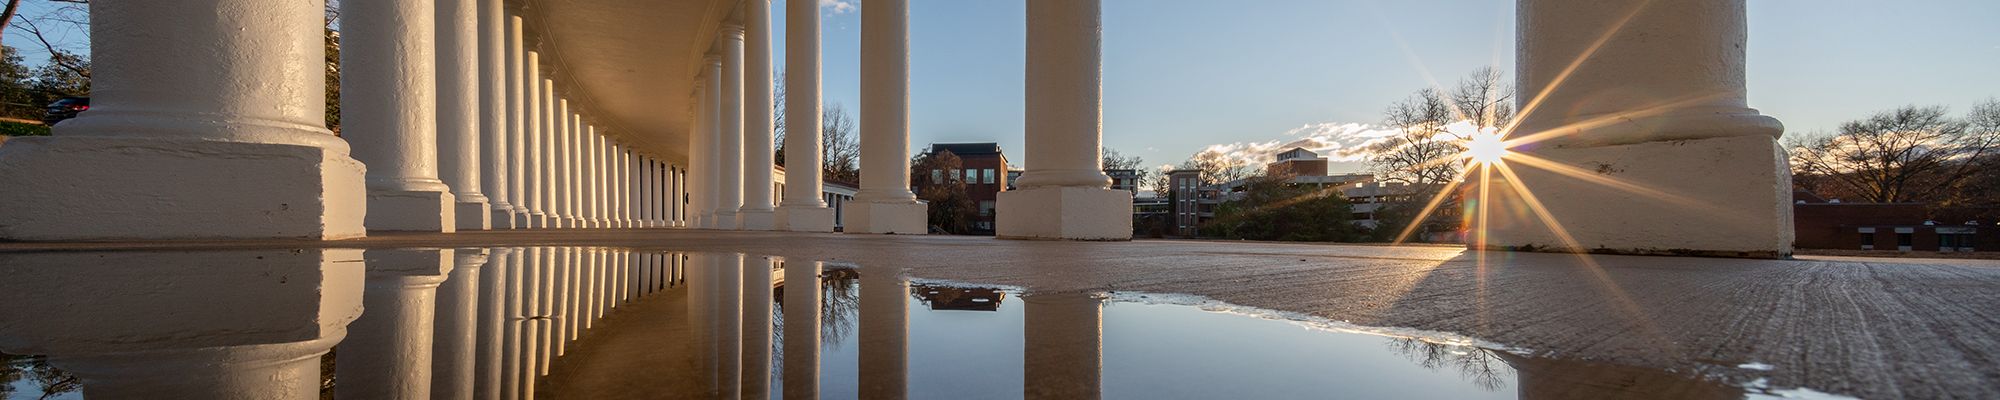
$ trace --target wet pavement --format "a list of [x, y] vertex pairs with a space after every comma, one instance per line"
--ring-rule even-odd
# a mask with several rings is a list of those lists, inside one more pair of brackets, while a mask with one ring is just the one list
[[[382, 236], [336, 244], [384, 249], [414, 246], [455, 247], [487, 242], [557, 246], [604, 245], [658, 252], [698, 250], [747, 253], [854, 266], [856, 271], [889, 270], [895, 276], [1027, 290], [1004, 300], [1002, 310], [1036, 296], [1105, 295], [1100, 381], [1104, 398], [1124, 398], [1116, 388], [1115, 346], [1138, 343], [1115, 334], [1110, 321], [1124, 316], [1130, 296], [1153, 295], [1148, 307], [1259, 309], [1251, 316], [1220, 314], [1255, 322], [1271, 316], [1366, 333], [1439, 338], [1442, 343], [1485, 345], [1516, 374], [1513, 393], [1532, 398], [1603, 397], [1575, 391], [1598, 387], [1638, 387], [1686, 397], [1716, 393], [1706, 383], [1669, 391], [1649, 382], [1724, 382], [1724, 395], [1747, 386], [1752, 393], [1800, 388], [1872, 398], [1992, 397], [2000, 394], [1999, 320], [1989, 310], [2000, 309], [2000, 263], [1971, 260], [1852, 259], [1750, 260], [1489, 253], [1484, 257], [1450, 248], [1162, 241], [1119, 243], [1024, 242], [962, 237], [855, 236], [740, 232], [607, 230], [599, 232], [515, 232]], [[21, 257], [48, 256], [51, 249], [199, 248], [213, 250], [312, 249], [327, 242], [216, 242], [160, 244], [0, 244], [0, 268], [19, 268]], [[565, 350], [588, 352], [622, 334], [662, 336], [657, 329], [593, 328]], [[670, 289], [629, 305], [600, 322], [616, 328], [621, 318], [667, 315], [636, 311], [668, 302], [679, 292]], [[609, 365], [618, 357], [562, 357], [546, 384], [558, 388], [569, 366]], [[914, 306], [909, 314], [913, 347], [925, 312]], [[26, 314], [4, 313], [0, 319], [8, 334]], [[1039, 369], [1005, 365], [1004, 373], [1026, 377]], [[0, 336], [0, 349], [21, 354], [15, 339]], [[1024, 327], [1005, 339], [1027, 342]], [[826, 391], [846, 381], [822, 379]], [[1023, 385], [1002, 396], [1029, 395]], [[922, 385], [914, 378], [907, 387], [915, 394]], [[913, 350], [910, 370], [921, 370]], [[1578, 362], [1591, 368], [1561, 367]], [[293, 330], [285, 338], [306, 337]]]

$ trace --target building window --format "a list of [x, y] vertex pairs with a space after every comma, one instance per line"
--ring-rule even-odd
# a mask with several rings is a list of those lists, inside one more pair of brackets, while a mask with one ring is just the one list
[[1897, 238], [1898, 246], [1906, 248], [1913, 245], [1913, 233], [1897, 233]]
[[985, 217], [989, 217], [994, 215], [995, 201], [988, 200], [988, 201], [979, 201], [979, 208], [980, 216]]
[[1875, 242], [1875, 234], [1872, 232], [1866, 232], [1860, 234], [1861, 243], [1860, 244], [1864, 250], [1872, 249]]
[[983, 184], [995, 184], [997, 179], [996, 172], [994, 169], [983, 169], [981, 171]]
[[933, 169], [931, 172], [931, 180], [935, 183], [942, 183], [943, 179], [942, 170]]

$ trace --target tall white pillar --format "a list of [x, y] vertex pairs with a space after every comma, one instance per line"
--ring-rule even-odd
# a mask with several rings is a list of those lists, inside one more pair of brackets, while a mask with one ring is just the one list
[[536, 228], [533, 208], [528, 205], [534, 201], [529, 182], [531, 171], [531, 159], [535, 154], [530, 146], [532, 136], [529, 132], [530, 118], [534, 110], [529, 92], [532, 87], [526, 83], [529, 76], [526, 67], [528, 59], [523, 42], [522, 17], [509, 14], [506, 21], [507, 57], [506, 63], [507, 117], [508, 155], [506, 159], [510, 161], [507, 166], [508, 191], [512, 194], [514, 228]]
[[[577, 143], [574, 127], [574, 116], [570, 111], [568, 99], [557, 96], [554, 101], [554, 111], [552, 115], [552, 131], [555, 138], [555, 204], [561, 221], [559, 226], [572, 229], [580, 227], [576, 203], [576, 151]], [[553, 81], [550, 79], [548, 86], [553, 88]]]
[[821, 122], [822, 114], [820, 17], [817, 0], [784, 0], [788, 16], [786, 22], [786, 95], [787, 141], [784, 145], [787, 156], [786, 184], [781, 205], [778, 209], [778, 229], [806, 232], [832, 232], [832, 212], [821, 199], [822, 185]]
[[509, 147], [510, 141], [508, 122], [515, 110], [508, 107], [507, 43], [506, 16], [504, 10], [504, 0], [478, 0], [479, 68], [482, 158], [481, 166], [482, 188], [488, 197], [491, 208], [488, 217], [494, 229], [515, 229], [513, 217], [513, 194], [509, 185], [510, 167], [519, 161], [510, 157]]
[[860, 115], [861, 187], [856, 196], [859, 203], [850, 209], [843, 225], [845, 232], [862, 233], [923, 234], [928, 232], [927, 205], [918, 201], [910, 190], [908, 148], [909, 94], [909, 63], [908, 0], [879, 0], [862, 11], [862, 94]]
[[369, 192], [365, 225], [371, 230], [449, 232], [456, 231], [455, 198], [438, 176], [437, 118], [430, 107], [414, 106], [436, 104], [434, 4], [431, 0], [384, 0], [353, 2], [342, 5], [341, 100], [343, 135], [353, 145], [355, 158], [367, 165], [366, 184]]
[[447, 279], [437, 288], [434, 356], [432, 366], [431, 399], [475, 399], [478, 354], [478, 343], [486, 341], [479, 331], [481, 309], [480, 304], [481, 272], [488, 259], [486, 249], [454, 249], [455, 263]]
[[93, 2], [89, 6], [94, 54], [94, 108], [58, 125], [51, 137], [16, 137], [0, 150], [0, 203], [8, 204], [0, 216], [0, 240], [267, 238], [345, 239], [364, 236], [363, 166], [348, 155], [348, 144], [324, 128], [324, 78], [320, 69], [299, 67], [324, 63], [321, 0], [270, 4], [256, 0], [196, 0], [179, 2]]
[[1102, 308], [1100, 299], [1085, 293], [1049, 293], [1019, 297], [1024, 305], [1024, 399], [1096, 399], [1101, 397], [1102, 347]]
[[743, 45], [744, 30], [740, 23], [726, 22], [722, 28], [718, 40], [723, 60], [717, 93], [719, 97], [717, 115], [719, 164], [718, 173], [719, 177], [717, 210], [718, 228], [732, 230], [741, 229], [740, 209], [743, 205], [746, 177], [744, 166], [743, 120], [745, 99], [743, 89], [744, 50]]
[[544, 228], [560, 228], [565, 227], [559, 201], [560, 192], [558, 168], [560, 161], [558, 154], [560, 143], [556, 128], [560, 119], [556, 111], [552, 80], [537, 75], [535, 81], [540, 99], [536, 121], [537, 133], [542, 140], [540, 149], [541, 157], [539, 161], [540, 189], [545, 216]]
[[480, 91], [481, 67], [478, 0], [434, 0], [436, 23], [436, 130], [438, 137], [439, 175], [453, 193], [457, 230], [485, 230], [491, 227], [489, 202], [482, 187], [482, 112]]
[[454, 251], [449, 249], [403, 250], [366, 250], [367, 263], [366, 288], [363, 294], [363, 306], [366, 312], [350, 326], [350, 333], [336, 354], [336, 380], [341, 383], [334, 396], [339, 399], [415, 399], [431, 397], [436, 296], [439, 284], [445, 281], [455, 262]]
[[629, 148], [614, 141], [607, 151], [608, 158], [606, 162], [611, 172], [608, 180], [611, 190], [609, 198], [610, 212], [614, 227], [625, 228], [636, 227], [635, 220], [628, 215], [630, 203], [629, 199], [631, 182], [630, 175]]
[[787, 399], [816, 399], [820, 398], [819, 383], [821, 342], [820, 338], [822, 301], [820, 283], [821, 263], [805, 259], [785, 261], [784, 275], [786, 284], [782, 311], [785, 323], [783, 327], [785, 340], [782, 344], [782, 351], [784, 356], [782, 392]]
[[[635, 184], [638, 190], [636, 197], [638, 207], [635, 207], [634, 211], [642, 221], [651, 222], [653, 217], [650, 209], [646, 206], [652, 203], [657, 189], [650, 180], [652, 176], [651, 161], [643, 156], [638, 156], [634, 162], [635, 167], [638, 171]], [[689, 157], [694, 157], [691, 153]]]
[[604, 172], [599, 164], [600, 149], [602, 138], [598, 133], [594, 125], [584, 121], [579, 117], [579, 135], [583, 141], [580, 160], [582, 178], [580, 182], [581, 212], [586, 218], [589, 227], [598, 228], [606, 227], [600, 207], [602, 190], [599, 179]]
[[[549, 144], [542, 129], [544, 110], [544, 96], [539, 75], [539, 52], [526, 50], [523, 61], [522, 92], [522, 104], [521, 133], [523, 137], [522, 188], [523, 203], [528, 209], [526, 225], [531, 228], [548, 228], [548, 209], [545, 171], [548, 163], [545, 151]], [[519, 17], [515, 17], [514, 27], [518, 34], [521, 26]]]
[[1018, 189], [1003, 192], [998, 196], [996, 234], [1001, 238], [1094, 240], [1129, 240], [1132, 232], [1130, 192], [1110, 189], [1111, 179], [1101, 171], [1101, 0], [1029, 0], [1027, 5], [1026, 130], [1026, 171], [1015, 184]]
[[[1517, 7], [1519, 120], [1508, 139], [1523, 145], [1496, 175], [1528, 189], [1546, 210], [1555, 210], [1571, 242], [1536, 219], [1498, 214], [1488, 229], [1490, 247], [1552, 251], [1780, 258], [1789, 256], [1793, 240], [1791, 186], [1786, 149], [1776, 141], [1784, 129], [1779, 121], [1747, 106], [1745, 68], [1746, 22], [1745, 0], [1671, 1], [1616, 0], [1575, 3], [1546, 0], [1520, 0]], [[1565, 176], [1565, 171], [1617, 171], [1605, 177], [1682, 197], [1677, 201]], [[1492, 203], [1517, 207], [1526, 200], [1503, 195]]]
[[777, 226], [773, 188], [774, 189], [773, 98], [772, 37], [770, 0], [746, 0], [741, 3], [744, 17], [743, 78], [742, 82], [744, 97], [741, 116], [743, 148], [744, 197], [739, 217], [745, 230], [774, 230]]
[[722, 59], [720, 54], [711, 52], [704, 60], [707, 66], [701, 91], [697, 93], [700, 97], [696, 110], [698, 114], [699, 123], [696, 132], [700, 137], [692, 154], [701, 154], [700, 159], [695, 168], [695, 173], [699, 174], [696, 189], [699, 197], [700, 227], [707, 229], [720, 229], [724, 226], [719, 223], [722, 186], [722, 158], [721, 131], [718, 127], [718, 118], [721, 99], [721, 81]]

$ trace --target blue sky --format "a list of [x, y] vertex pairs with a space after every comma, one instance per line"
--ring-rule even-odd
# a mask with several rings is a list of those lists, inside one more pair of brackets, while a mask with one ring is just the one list
[[[1240, 0], [1104, 0], [1104, 144], [1155, 165], [1177, 163], [1210, 146], [1250, 153], [1304, 138], [1364, 134], [1390, 103], [1429, 85], [1431, 75], [1445, 83], [1490, 64], [1511, 73], [1513, 66], [1513, 0]], [[1961, 111], [2000, 92], [2000, 0], [1750, 0], [1749, 104], [1784, 121], [1791, 133], [1830, 131], [1843, 121], [1905, 104], [1940, 104]], [[999, 142], [1020, 165], [1023, 135], [1024, 2], [1017, 0], [912, 0], [912, 151], [934, 142]], [[866, 6], [859, 0], [822, 0], [825, 100], [856, 109], [859, 96], [859, 10]], [[6, 40], [38, 65], [41, 51], [24, 32], [11, 31]], [[29, 14], [47, 5], [47, 0], [28, 0]], [[1339, 162], [1334, 169], [1359, 170], [1364, 164]], [[777, 58], [782, 63], [783, 35], [777, 35]], [[773, 7], [780, 28], [784, 7]]]
[[[1512, 72], [1515, 38], [1512, 0], [1258, 0], [1222, 2], [1205, 0], [1104, 0], [1104, 145], [1145, 159], [1148, 165], [1177, 163], [1210, 145], [1284, 143], [1315, 133], [1339, 135], [1337, 127], [1377, 123], [1386, 105], [1430, 84], [1425, 72], [1446, 83], [1488, 64]], [[1785, 122], [1790, 133], [1830, 131], [1843, 121], [1905, 104], [1943, 104], [1959, 111], [2000, 92], [2000, 0], [1750, 0], [1750, 105]], [[1021, 161], [1023, 114], [1024, 3], [1019, 1], [912, 1], [912, 150], [933, 142], [998, 141]], [[825, 99], [854, 108], [858, 103], [859, 13], [835, 10], [834, 2], [866, 7], [861, 1], [823, 0]], [[1362, 163], [1341, 163], [1334, 168], [1361, 169]]]

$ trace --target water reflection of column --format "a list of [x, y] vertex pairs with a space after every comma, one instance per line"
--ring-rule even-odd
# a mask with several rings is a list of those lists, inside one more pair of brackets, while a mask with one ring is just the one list
[[367, 273], [363, 302], [365, 313], [350, 326], [350, 334], [341, 344], [336, 356], [336, 379], [340, 384], [334, 396], [339, 399], [420, 399], [430, 397], [433, 333], [437, 289], [452, 268], [453, 251], [448, 249], [426, 249], [422, 250], [369, 250], [365, 252]]
[[565, 355], [568, 341], [573, 335], [569, 327], [577, 317], [573, 305], [576, 267], [579, 262], [581, 250], [576, 248], [563, 248], [557, 258], [558, 262], [553, 267], [555, 274], [552, 293], [548, 296], [551, 300], [552, 324], [551, 349], [548, 359], [543, 360], [544, 369], [542, 373], [546, 375], [553, 358]]
[[861, 273], [859, 326], [857, 336], [859, 343], [859, 397], [870, 399], [902, 399], [907, 396], [908, 306], [909, 284], [895, 275], [893, 270], [871, 271]]
[[772, 284], [772, 259], [764, 256], [749, 256], [743, 259], [742, 314], [742, 399], [766, 399], [770, 397], [771, 344], [772, 340], [771, 324]]
[[694, 283], [688, 287], [685, 317], [691, 333], [689, 340], [690, 353], [696, 358], [695, 383], [706, 396], [695, 396], [713, 398], [716, 394], [716, 342], [713, 319], [715, 313], [713, 300], [715, 288], [712, 282], [714, 269], [710, 268], [711, 258], [717, 256], [709, 254], [693, 255], [693, 264], [699, 267], [689, 269], [690, 280]]
[[566, 260], [567, 252], [565, 248], [554, 247], [543, 250], [543, 263], [535, 270], [539, 279], [536, 286], [535, 305], [537, 323], [533, 325], [535, 331], [534, 342], [535, 360], [531, 377], [545, 376], [549, 371], [550, 361], [555, 355], [554, 350], [555, 327], [561, 316], [557, 314], [555, 290], [558, 286], [557, 272]]
[[446, 281], [437, 289], [434, 357], [432, 365], [432, 399], [472, 399], [475, 379], [476, 348], [479, 334], [479, 294], [481, 270], [488, 260], [487, 251], [480, 249], [458, 249], [454, 251], [455, 263]]
[[507, 287], [505, 293], [506, 299], [502, 318], [504, 322], [504, 334], [501, 367], [501, 393], [496, 398], [507, 400], [520, 399], [521, 390], [526, 384], [522, 378], [530, 375], [526, 373], [530, 353], [524, 350], [530, 348], [524, 344], [529, 331], [525, 326], [529, 321], [525, 315], [531, 304], [528, 299], [533, 275], [529, 272], [532, 265], [538, 265], [539, 248], [526, 248], [517, 251], [507, 268]]
[[579, 293], [579, 308], [582, 314], [577, 324], [579, 327], [572, 338], [580, 337], [582, 330], [588, 329], [594, 326], [594, 321], [601, 313], [599, 300], [601, 295], [599, 283], [602, 278], [602, 270], [604, 259], [604, 253], [602, 249], [586, 249], [584, 256], [585, 263], [580, 265], [582, 278], [580, 282], [581, 286]]
[[718, 279], [715, 304], [718, 311], [715, 327], [718, 344], [718, 377], [721, 398], [728, 399], [741, 398], [740, 382], [743, 376], [741, 358], [743, 351], [743, 309], [741, 300], [744, 283], [744, 254], [732, 253], [715, 257], [716, 262], [712, 267]]
[[83, 396], [92, 399], [318, 399], [322, 356], [347, 334], [349, 323], [361, 315], [364, 274], [359, 250], [258, 250], [207, 252], [0, 252], [0, 332], [0, 352], [47, 355], [51, 364], [81, 379]]
[[784, 332], [783, 355], [784, 363], [782, 367], [783, 385], [782, 392], [786, 399], [819, 399], [819, 372], [821, 304], [820, 291], [818, 287], [822, 265], [818, 262], [803, 260], [788, 260], [785, 264], [784, 278], [786, 283], [783, 306]]
[[501, 399], [504, 350], [505, 343], [509, 343], [506, 326], [509, 313], [505, 305], [511, 293], [509, 286], [511, 275], [510, 271], [516, 250], [503, 248], [492, 251], [490, 262], [481, 275], [478, 311], [478, 334], [475, 346], [476, 359], [475, 366], [475, 399]]
[[1100, 399], [1101, 343], [1101, 307], [1099, 298], [1086, 293], [1049, 293], [1021, 297], [1025, 307], [1024, 399]]

